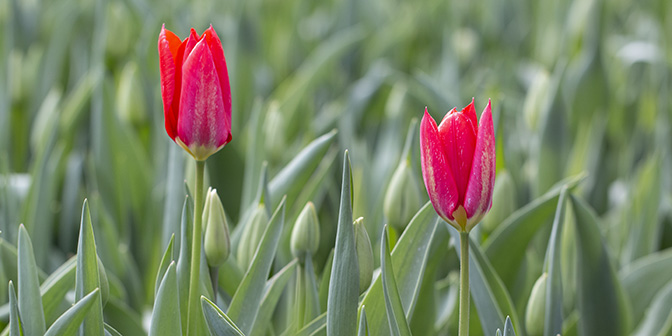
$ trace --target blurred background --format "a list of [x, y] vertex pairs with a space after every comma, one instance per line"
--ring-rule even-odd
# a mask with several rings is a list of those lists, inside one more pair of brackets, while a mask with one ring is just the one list
[[[421, 118], [425, 105], [437, 121], [452, 107], [463, 108], [474, 98], [478, 115], [492, 98], [497, 144], [498, 184], [507, 183], [506, 192], [493, 201], [508, 204], [476, 233], [484, 240], [503, 218], [541, 195], [562, 178], [586, 174], [577, 190], [600, 215], [600, 227], [618, 269], [650, 253], [672, 246], [672, 134], [672, 2], [665, 0], [554, 0], [414, 1], [372, 0], [308, 1], [286, 0], [211, 1], [105, 0], [9, 0], [0, 2], [0, 238], [15, 243], [18, 224], [24, 222], [33, 240], [38, 265], [49, 273], [75, 252], [83, 198], [89, 198], [101, 261], [125, 293], [114, 303], [122, 315], [126, 306], [138, 311], [151, 306], [156, 267], [171, 234], [178, 228], [187, 179], [193, 175], [192, 160], [165, 134], [159, 82], [157, 39], [162, 24], [184, 39], [192, 26], [201, 34], [211, 23], [223, 42], [231, 83], [233, 107], [233, 141], [208, 161], [209, 184], [218, 189], [232, 226], [242, 221], [257, 192], [262, 164], [266, 160], [273, 205], [288, 193], [288, 219], [291, 224], [308, 199], [316, 203], [321, 221], [322, 239], [317, 269], [321, 269], [333, 244], [338, 208], [343, 150], [350, 149], [354, 179], [354, 217], [363, 216], [375, 248], [384, 223], [383, 200], [391, 177], [399, 162], [412, 118]], [[509, 289], [522, 311], [546, 248], [531, 246], [542, 258], [526, 260], [534, 271], [522, 289]], [[428, 200], [421, 178], [416, 132], [411, 165], [423, 203]], [[308, 145], [312, 151], [309, 160], [293, 160]], [[293, 163], [299, 165], [291, 179], [281, 173]], [[6, 280], [0, 281], [0, 302], [6, 302]]]

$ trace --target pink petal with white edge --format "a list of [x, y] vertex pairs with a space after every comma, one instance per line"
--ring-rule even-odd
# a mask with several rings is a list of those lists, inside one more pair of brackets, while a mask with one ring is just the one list
[[205, 39], [196, 44], [183, 63], [182, 72], [182, 83], [178, 125], [178, 136], [180, 141], [187, 146], [192, 155], [198, 160], [203, 160], [221, 148], [221, 144], [230, 136], [230, 131], [227, 127], [223, 97], [212, 55]]
[[477, 135], [477, 139], [469, 182], [464, 203], [468, 219], [468, 230], [479, 222], [492, 205], [492, 199], [495, 177], [495, 146], [494, 129], [491, 111], [491, 102], [489, 101], [481, 117]]
[[452, 214], [457, 206], [458, 198], [458, 193], [456, 184], [452, 175], [438, 131], [437, 124], [425, 108], [425, 113], [421, 122], [420, 129], [421, 164], [423, 177], [429, 197], [435, 209], [441, 218], [449, 222], [454, 219]]

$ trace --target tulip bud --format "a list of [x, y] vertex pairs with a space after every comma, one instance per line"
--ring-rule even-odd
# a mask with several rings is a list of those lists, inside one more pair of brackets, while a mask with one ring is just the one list
[[543, 273], [535, 283], [529, 298], [526, 310], [525, 319], [525, 326], [528, 333], [533, 336], [536, 335], [543, 335], [544, 331], [546, 296], [546, 287], [548, 275], [547, 273]]
[[292, 255], [302, 261], [304, 260], [306, 253], [308, 253], [312, 256], [316, 253], [319, 246], [320, 234], [319, 222], [315, 208], [312, 202], [308, 202], [299, 215], [292, 231], [290, 245]]
[[139, 125], [145, 122], [147, 118], [143, 95], [141, 85], [138, 76], [138, 68], [136, 63], [131, 61], [125, 65], [121, 73], [117, 93], [118, 111], [121, 120], [133, 125]]
[[440, 217], [460, 231], [469, 232], [490, 209], [492, 202], [492, 195], [495, 178], [495, 148], [494, 129], [490, 101], [484, 110], [478, 124], [473, 99], [472, 103], [459, 112], [454, 108], [446, 115], [438, 126], [426, 109], [420, 128], [421, 161], [423, 177], [431, 202]]
[[408, 160], [402, 159], [391, 179], [384, 199], [383, 212], [387, 219], [388, 223], [398, 231], [403, 231], [416, 212], [421, 207], [420, 193], [418, 189], [418, 183], [414, 175]]
[[516, 210], [516, 189], [511, 175], [506, 171], [501, 171], [495, 183], [493, 194], [493, 202], [491, 210], [484, 218], [482, 222], [484, 231], [491, 232], [496, 229], [497, 226]]
[[363, 293], [369, 286], [372, 279], [374, 267], [374, 258], [371, 244], [362, 216], [354, 221], [355, 245], [359, 268], [359, 294]]
[[257, 249], [257, 247], [269, 222], [269, 218], [264, 203], [259, 203], [259, 204], [247, 222], [246, 222], [240, 237], [240, 242], [237, 251], [237, 261], [242, 270], [247, 270], [252, 261]]
[[263, 126], [265, 140], [264, 144], [266, 153], [274, 160], [278, 160], [282, 158], [282, 154], [286, 152], [285, 129], [286, 131], [286, 120], [279, 108], [279, 104], [276, 100], [270, 104]]
[[207, 262], [209, 267], [219, 267], [227, 260], [230, 252], [230, 243], [229, 232], [225, 213], [219, 197], [215, 189], [209, 189], [206, 197], [204, 210], [202, 217], [202, 221], [205, 227], [204, 238], [204, 249]]

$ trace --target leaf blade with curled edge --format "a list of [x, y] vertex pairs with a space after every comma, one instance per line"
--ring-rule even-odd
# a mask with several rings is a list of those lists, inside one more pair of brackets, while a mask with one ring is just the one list
[[155, 295], [157, 295], [161, 282], [170, 264], [173, 262], [174, 258], [173, 248], [174, 244], [175, 234], [172, 234], [167, 247], [160, 262], [156, 277], [155, 284]]
[[266, 331], [281, 295], [290, 279], [297, 264], [296, 259], [287, 265], [271, 278], [267, 282], [262, 301], [258, 314], [253, 327], [249, 335], [251, 336], [260, 335], [265, 335], [265, 331]]
[[[93, 290], [100, 287], [100, 283], [94, 234], [87, 199], [83, 204], [77, 252], [77, 259], [75, 289], [75, 301], [77, 302]], [[98, 295], [96, 302], [90, 310], [90, 313], [86, 316], [77, 334], [84, 336], [104, 335], [102, 304], [101, 298]]]
[[548, 282], [545, 290], [546, 300], [544, 323], [544, 336], [554, 336], [562, 333], [562, 328], [563, 320], [562, 316], [563, 302], [561, 264], [561, 246], [562, 229], [565, 218], [565, 208], [567, 193], [567, 188], [562, 188], [559, 198], [551, 233], [548, 244], [545, 263], [544, 267], [548, 275]]
[[18, 302], [16, 296], [16, 292], [13, 283], [10, 279], [8, 287], [9, 295], [9, 336], [19, 336], [23, 335], [23, 330], [19, 311]]

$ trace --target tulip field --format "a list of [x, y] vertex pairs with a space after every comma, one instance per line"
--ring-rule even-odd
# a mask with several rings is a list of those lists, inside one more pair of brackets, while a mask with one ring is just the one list
[[301, 0], [4, 0], [0, 2], [0, 336], [82, 335], [385, 336], [495, 335], [512, 336], [672, 336], [672, 0], [481, 0], [475, 1]]

